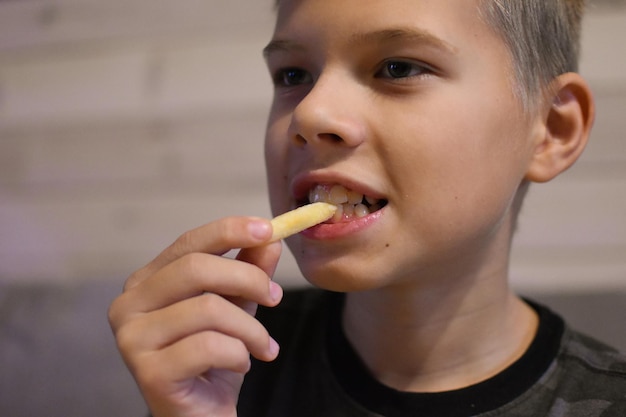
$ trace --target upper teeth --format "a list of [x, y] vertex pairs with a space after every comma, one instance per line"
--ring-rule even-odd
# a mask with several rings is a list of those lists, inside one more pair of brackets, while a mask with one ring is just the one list
[[339, 207], [332, 220], [336, 222], [344, 219], [348, 219], [354, 216], [359, 217], [363, 217], [381, 208], [381, 201], [375, 198], [369, 197], [337, 184], [333, 185], [322, 185], [320, 184], [311, 189], [309, 193], [309, 200], [311, 203], [316, 202], [325, 202], [337, 205]]

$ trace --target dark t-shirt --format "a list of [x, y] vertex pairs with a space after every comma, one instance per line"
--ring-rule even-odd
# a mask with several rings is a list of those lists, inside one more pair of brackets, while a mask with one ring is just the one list
[[272, 309], [260, 309], [258, 316], [281, 345], [281, 353], [276, 361], [269, 363], [254, 361], [252, 369], [246, 377], [239, 401], [239, 417], [378, 417], [417, 416], [424, 417], [479, 416], [576, 417], [626, 417], [626, 357], [612, 349], [567, 327], [561, 318], [543, 306], [530, 303], [539, 314], [540, 322], [536, 337], [525, 354], [505, 371], [483, 382], [463, 389], [438, 393], [410, 393], [397, 391], [381, 384], [373, 378], [345, 338], [340, 323], [343, 295], [314, 289], [286, 292], [282, 305]]

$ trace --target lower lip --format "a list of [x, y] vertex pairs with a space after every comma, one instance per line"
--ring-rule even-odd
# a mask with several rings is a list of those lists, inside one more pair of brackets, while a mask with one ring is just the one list
[[357, 233], [367, 228], [377, 222], [382, 216], [385, 209], [383, 206], [383, 208], [366, 216], [349, 221], [337, 223], [322, 223], [307, 229], [300, 233], [306, 238], [320, 240], [341, 238], [347, 236]]

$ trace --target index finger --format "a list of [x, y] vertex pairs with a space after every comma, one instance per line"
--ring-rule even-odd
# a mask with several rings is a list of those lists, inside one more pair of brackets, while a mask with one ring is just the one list
[[130, 277], [126, 282], [125, 289], [130, 289], [165, 266], [190, 253], [202, 253], [218, 255], [222, 255], [233, 249], [255, 247], [269, 240], [272, 234], [272, 227], [269, 220], [257, 217], [227, 217], [204, 225], [186, 232], [148, 264]]

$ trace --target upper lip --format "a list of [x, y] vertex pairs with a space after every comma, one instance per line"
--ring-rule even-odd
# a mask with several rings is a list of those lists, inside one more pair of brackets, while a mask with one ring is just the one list
[[291, 194], [297, 202], [301, 202], [308, 201], [308, 195], [310, 190], [318, 184], [326, 185], [325, 184], [331, 185], [338, 184], [363, 195], [377, 199], [386, 199], [381, 193], [370, 186], [366, 183], [355, 179], [342, 173], [323, 170], [317, 170], [315, 171], [304, 171], [294, 176], [291, 182]]

